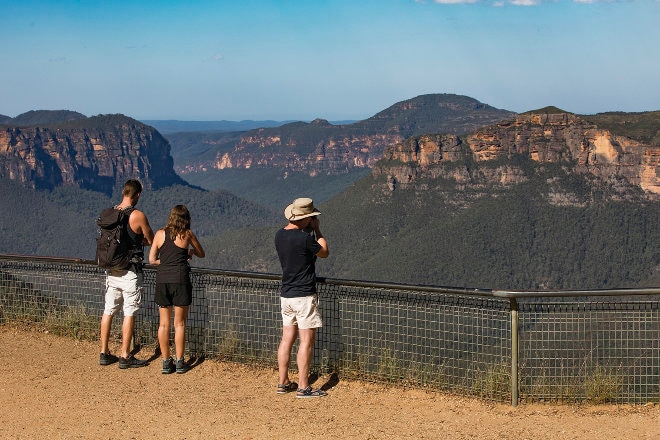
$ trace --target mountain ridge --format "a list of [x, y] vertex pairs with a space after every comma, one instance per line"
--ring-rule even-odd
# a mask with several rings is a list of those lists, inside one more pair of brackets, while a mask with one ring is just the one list
[[[647, 285], [657, 280], [660, 234], [657, 221], [660, 205], [649, 190], [641, 187], [642, 177], [657, 183], [658, 114], [610, 114], [585, 117], [547, 107], [482, 125], [467, 133], [425, 133], [387, 145], [368, 175], [357, 173], [341, 192], [323, 200], [315, 184], [321, 181], [318, 168], [282, 167], [280, 186], [276, 185], [278, 169], [254, 166], [233, 177], [235, 181], [255, 180], [249, 173], [269, 174], [255, 190], [275, 198], [278, 190], [285, 199], [275, 202], [274, 214], [225, 193], [215, 194], [184, 186], [156, 187], [166, 181], [162, 179], [141, 197], [141, 205], [157, 229], [166, 219], [167, 210], [175, 203], [190, 204], [194, 231], [199, 230], [208, 256], [200, 262], [206, 267], [276, 273], [280, 268], [271, 242], [275, 230], [286, 222], [280, 211], [296, 196], [312, 196], [319, 205], [324, 233], [330, 240], [331, 256], [318, 265], [319, 275], [337, 278], [434, 285], [513, 289], [611, 288]], [[6, 144], [16, 165], [23, 154], [28, 163], [53, 163], [68, 158], [73, 164], [82, 161], [66, 142], [83, 138], [85, 146], [98, 148], [99, 154], [115, 157], [111, 165], [140, 174], [131, 177], [154, 179], [154, 162], [146, 151], [153, 147], [138, 140], [153, 129], [119, 114], [98, 117], [39, 127], [2, 127], [0, 134], [16, 131], [32, 133], [20, 143]], [[77, 242], [79, 252], [92, 252], [92, 217], [101, 204], [112, 203], [106, 196], [79, 189], [75, 184], [44, 191], [25, 189], [15, 196], [5, 210], [17, 214], [0, 219], [0, 226], [15, 249], [28, 242], [30, 251], [63, 248]], [[296, 122], [284, 128], [292, 139], [319, 139], [319, 133], [335, 130], [331, 123], [319, 118], [309, 123]], [[392, 112], [392, 122], [376, 121], [387, 133], [376, 133], [376, 141], [390, 134], [421, 127], [426, 123], [406, 120], [406, 105], [400, 103]], [[299, 166], [317, 150], [313, 143], [295, 150], [290, 164]], [[55, 224], [47, 220], [63, 206], [85, 215], [68, 214]], [[154, 148], [157, 157], [164, 157], [169, 145], [165, 142]], [[173, 170], [172, 155], [158, 163]], [[89, 236], [88, 246], [74, 238]], [[88, 124], [110, 127], [95, 131]], [[246, 146], [261, 154], [258, 144]], [[251, 135], [258, 139], [262, 132], [256, 129]], [[352, 169], [369, 170], [364, 165]]]
[[[573, 172], [590, 174], [595, 180], [608, 181], [623, 193], [626, 187], [637, 186], [652, 196], [659, 195], [658, 170], [660, 166], [660, 131], [658, 127], [660, 112], [629, 114], [613, 112], [584, 117], [550, 106], [520, 114], [494, 108], [473, 98], [451, 94], [427, 94], [396, 103], [365, 120], [338, 126], [319, 118], [308, 123], [300, 121], [235, 133], [223, 133], [220, 138], [204, 137], [207, 150], [198, 166], [202, 170], [256, 169], [277, 168], [285, 180], [288, 173], [305, 173], [312, 177], [322, 175], [342, 175], [353, 169], [370, 169], [376, 174], [388, 174], [388, 190], [412, 183], [417, 176], [429, 171], [453, 162], [485, 162], [500, 158], [506, 160], [517, 154], [527, 155], [539, 163], [562, 163], [570, 166]], [[186, 177], [186, 166], [175, 166], [171, 143], [152, 127], [121, 114], [87, 117], [77, 112], [63, 111], [31, 111], [12, 119], [14, 125], [3, 124], [4, 130], [0, 130], [0, 175], [39, 188], [52, 188], [58, 185], [72, 185], [109, 193], [127, 178], [138, 176], [143, 179], [146, 188], [153, 189], [186, 182], [177, 173]], [[505, 164], [485, 177], [515, 184], [525, 173], [510, 164]], [[457, 183], [470, 174], [465, 167], [461, 178], [455, 168], [452, 172]], [[192, 146], [187, 156], [202, 157]], [[635, 137], [620, 136], [610, 129], [622, 131]], [[384, 169], [386, 162], [391, 164], [389, 172]], [[599, 123], [611, 128], [598, 128]]]
[[[177, 172], [181, 175], [212, 169], [280, 168], [289, 172], [306, 172], [311, 176], [322, 174], [341, 174], [352, 168], [369, 168], [379, 159], [385, 147], [413, 135], [434, 132], [463, 133], [516, 114], [510, 111], [497, 109], [469, 97], [451, 94], [427, 94], [396, 103], [365, 120], [343, 125], [334, 125], [320, 118], [308, 123], [299, 121], [289, 123], [278, 127], [260, 128], [237, 134], [233, 138], [225, 136], [215, 141], [207, 135], [199, 147], [200, 155], [183, 158], [173, 153], [178, 159], [175, 165]], [[179, 147], [175, 137], [170, 137], [174, 151]]]
[[19, 126], [43, 125], [48, 124], [55, 123], [55, 124], [68, 121], [88, 118], [83, 114], [78, 112], [67, 110], [31, 110], [13, 118], [8, 116], [0, 115], [0, 124]]

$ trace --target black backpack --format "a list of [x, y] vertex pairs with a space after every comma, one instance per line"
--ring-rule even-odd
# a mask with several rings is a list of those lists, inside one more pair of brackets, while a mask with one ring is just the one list
[[117, 269], [126, 269], [130, 266], [132, 255], [132, 249], [129, 247], [130, 241], [127, 230], [129, 217], [134, 208], [130, 207], [123, 210], [112, 208], [103, 209], [96, 221], [99, 233], [97, 238], [96, 261], [99, 267], [110, 270]]

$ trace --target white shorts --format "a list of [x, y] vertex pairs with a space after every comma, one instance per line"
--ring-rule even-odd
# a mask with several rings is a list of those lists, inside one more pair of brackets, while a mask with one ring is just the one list
[[132, 316], [140, 309], [143, 287], [141, 281], [135, 272], [127, 270], [115, 270], [108, 272], [106, 279], [106, 288], [104, 314], [109, 315], [115, 315], [119, 312], [120, 308], [123, 309], [124, 316]]
[[318, 306], [318, 295], [315, 294], [310, 296], [290, 298], [281, 297], [281, 310], [284, 326], [293, 326], [297, 325], [299, 329], [309, 329], [322, 327], [322, 320]]

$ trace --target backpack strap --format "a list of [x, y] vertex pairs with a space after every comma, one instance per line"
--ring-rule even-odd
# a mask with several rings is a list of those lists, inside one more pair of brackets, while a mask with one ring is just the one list
[[115, 205], [113, 208], [115, 209], [123, 212], [130, 215], [130, 214], [134, 209], [135, 211], [135, 206], [128, 206], [123, 208], [119, 208], [119, 205]]
[[[141, 269], [144, 258], [143, 250], [142, 248], [138, 249], [132, 248], [128, 250], [131, 257], [131, 267], [135, 272]], [[135, 206], [129, 206], [120, 210], [124, 213], [124, 225], [126, 234], [133, 237], [134, 233], [133, 231], [129, 229], [129, 219], [132, 212], [136, 209]]]
[[126, 223], [128, 226], [128, 220], [131, 214], [135, 209], [135, 207], [134, 206], [130, 206], [125, 208], [121, 211], [124, 213], [126, 219]]

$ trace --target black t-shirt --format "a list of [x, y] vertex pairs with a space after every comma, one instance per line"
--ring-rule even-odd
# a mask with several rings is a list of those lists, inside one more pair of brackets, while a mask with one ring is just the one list
[[281, 296], [290, 298], [295, 297], [309, 296], [316, 293], [316, 285], [315, 268], [316, 254], [322, 249], [314, 237], [314, 236], [304, 231], [296, 229], [279, 229], [275, 235], [275, 245], [282, 268], [282, 279]]

